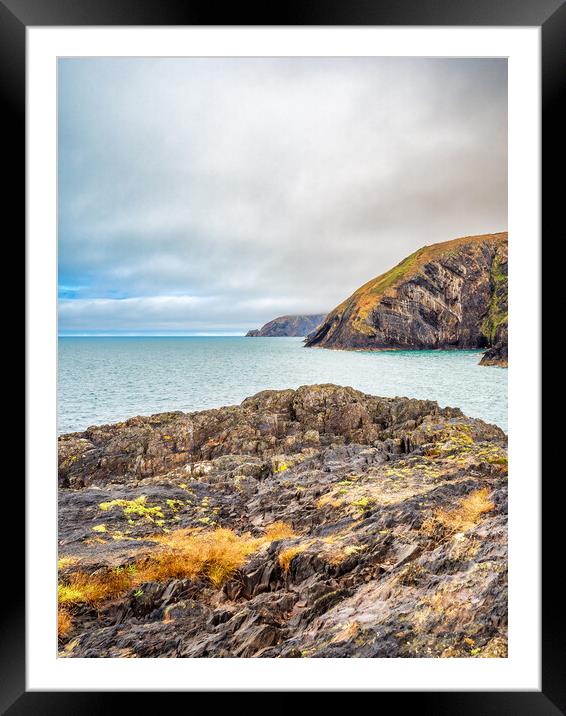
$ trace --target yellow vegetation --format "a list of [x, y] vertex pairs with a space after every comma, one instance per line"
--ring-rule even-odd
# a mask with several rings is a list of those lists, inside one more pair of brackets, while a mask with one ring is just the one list
[[130, 518], [134, 516], [146, 519], [151, 522], [163, 520], [164, 516], [161, 507], [157, 506], [147, 506], [147, 496], [143, 495], [132, 500], [117, 499], [99, 504], [99, 508], [105, 512], [115, 507], [121, 507], [125, 516]]
[[131, 584], [130, 572], [115, 569], [90, 575], [83, 572], [74, 572], [64, 583], [60, 583], [58, 589], [58, 600], [60, 605], [71, 604], [88, 604], [93, 605], [128, 589]]
[[70, 630], [72, 626], [72, 622], [70, 614], [64, 609], [60, 608], [58, 612], [58, 635], [60, 639], [67, 635]]
[[281, 521], [278, 521], [268, 526], [266, 529], [265, 535], [268, 541], [273, 541], [286, 539], [295, 537], [295, 534], [291, 526], [286, 523]]
[[58, 570], [62, 570], [76, 563], [76, 558], [70, 557], [63, 557], [58, 560]]
[[239, 535], [228, 529], [219, 528], [213, 531], [194, 534], [187, 530], [179, 530], [158, 539], [167, 547], [164, 551], [154, 553], [140, 569], [144, 581], [161, 581], [172, 578], [186, 578], [193, 579], [199, 576], [205, 576], [216, 586], [220, 586], [226, 579], [245, 563], [246, 559], [269, 539], [263, 538], [253, 538], [249, 534]]
[[478, 523], [482, 515], [493, 510], [495, 505], [489, 498], [490, 493], [488, 488], [481, 488], [470, 493], [462, 499], [458, 507], [451, 510], [438, 509], [434, 516], [434, 520], [442, 525], [447, 529], [454, 532], [463, 532], [468, 530]]
[[316, 505], [317, 508], [322, 508], [328, 505], [329, 506], [336, 508], [343, 504], [343, 500], [338, 499], [331, 494], [326, 494], [328, 495], [324, 495], [317, 500]]
[[351, 502], [353, 506], [361, 508], [365, 510], [370, 507], [376, 501], [366, 496], [363, 496], [358, 499]]
[[246, 562], [248, 557], [266, 543], [295, 536], [291, 526], [283, 522], [276, 522], [268, 527], [264, 536], [255, 538], [248, 534], [239, 535], [229, 529], [221, 528], [206, 532], [184, 529], [153, 537], [159, 546], [143, 559], [125, 568], [119, 568], [88, 574], [78, 571], [68, 576], [59, 585], [59, 605], [87, 604], [94, 605], [123, 593], [144, 582], [181, 578], [193, 579], [205, 576], [214, 586], [219, 586]]
[[303, 544], [290, 547], [280, 552], [278, 557], [278, 561], [280, 566], [284, 572], [288, 572], [292, 561], [296, 555], [306, 550], [308, 544]]

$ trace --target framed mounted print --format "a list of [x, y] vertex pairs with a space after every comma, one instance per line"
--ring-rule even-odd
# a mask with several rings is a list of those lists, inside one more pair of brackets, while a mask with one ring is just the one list
[[[17, 166], [26, 173], [27, 398], [26, 553], [26, 589], [5, 614], [3, 706], [8, 714], [104, 712], [110, 691], [371, 691], [415, 701], [425, 713], [563, 714], [566, 706], [560, 675], [560, 622], [553, 599], [542, 601], [540, 379], [541, 129], [546, 173], [558, 161], [553, 140], [558, 131], [565, 11], [562, 3], [399, 3], [396, 7], [304, 8], [277, 19], [230, 11], [224, 16], [175, 5], [3, 1], [2, 10], [3, 88]], [[24, 199], [20, 181], [6, 207], [21, 218]], [[551, 506], [545, 506], [544, 529], [556, 530]]]

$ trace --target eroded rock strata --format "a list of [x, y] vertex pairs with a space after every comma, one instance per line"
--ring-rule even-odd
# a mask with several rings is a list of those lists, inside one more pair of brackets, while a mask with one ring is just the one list
[[59, 551], [60, 655], [69, 657], [497, 657], [507, 654], [507, 454], [505, 434], [498, 428], [430, 401], [379, 398], [334, 385], [314, 385], [292, 390], [262, 392], [234, 406], [190, 414], [167, 413], [94, 428], [60, 437]]
[[412, 254], [391, 270], [366, 283], [332, 311], [306, 341], [306, 346], [345, 349], [496, 349], [492, 358], [487, 357], [482, 363], [506, 365], [507, 358], [507, 232], [458, 239], [425, 247]]
[[301, 315], [293, 316], [289, 315], [278, 317], [267, 323], [259, 329], [248, 330], [247, 337], [302, 337], [306, 336], [316, 329], [320, 323], [324, 320], [326, 314], [315, 314], [311, 315]]

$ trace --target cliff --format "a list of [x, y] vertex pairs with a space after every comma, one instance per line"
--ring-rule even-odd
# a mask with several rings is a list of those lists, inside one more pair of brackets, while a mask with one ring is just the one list
[[317, 328], [320, 323], [324, 320], [326, 314], [315, 314], [311, 315], [287, 316], [278, 317], [267, 323], [259, 329], [250, 330], [246, 335], [249, 337], [299, 337], [306, 336]]
[[59, 437], [59, 654], [63, 657], [502, 657], [507, 654], [507, 439], [500, 429], [433, 402], [403, 398], [380, 398], [335, 385], [314, 385], [292, 390], [262, 392], [234, 406], [188, 414], [178, 412], [142, 417]]
[[409, 256], [391, 270], [366, 283], [326, 316], [325, 320], [308, 338], [306, 345], [342, 349], [469, 349], [494, 348], [482, 363], [507, 364], [507, 232], [456, 239], [424, 247]]

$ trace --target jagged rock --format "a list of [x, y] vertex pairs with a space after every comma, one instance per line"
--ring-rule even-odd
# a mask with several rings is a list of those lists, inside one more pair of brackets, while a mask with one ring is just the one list
[[[448, 408], [442, 410], [432, 401], [367, 396], [351, 388], [328, 385], [304, 386], [296, 390], [265, 391], [243, 401], [241, 405], [185, 414], [180, 412], [159, 414], [147, 417], [135, 417], [121, 423], [92, 427], [83, 432], [64, 435], [59, 438], [59, 480], [62, 487], [76, 487], [113, 482], [135, 483], [180, 467], [191, 477], [210, 470], [209, 460], [226, 456], [226, 472], [254, 477], [268, 476], [274, 468], [268, 459], [276, 455], [300, 453], [316, 442], [315, 435], [323, 446], [341, 443], [370, 444], [382, 437], [401, 439], [406, 432], [405, 425], [429, 415], [461, 417], [461, 410]], [[290, 436], [294, 438], [293, 444], [286, 442]]]
[[[68, 606], [72, 625], [60, 639], [61, 657], [420, 657], [505, 656], [507, 632], [507, 470], [506, 436], [500, 429], [430, 401], [379, 398], [338, 386], [323, 385], [259, 393], [232, 407], [189, 414], [169, 413], [96, 427], [60, 438], [59, 545], [62, 585], [76, 574], [109, 575], [140, 569], [163, 549], [163, 540], [179, 533], [213, 535], [219, 527], [259, 541], [248, 557], [219, 584], [205, 577], [142, 580], [93, 606], [85, 602]], [[284, 523], [295, 532], [266, 540], [262, 537], [272, 523]]]
[[495, 365], [504, 367], [508, 365], [508, 359], [507, 336], [505, 329], [505, 335], [503, 339], [494, 346], [486, 351], [482, 357], [480, 364], [490, 366]]

